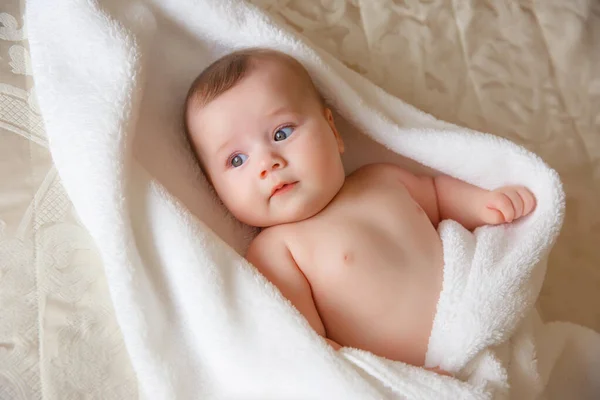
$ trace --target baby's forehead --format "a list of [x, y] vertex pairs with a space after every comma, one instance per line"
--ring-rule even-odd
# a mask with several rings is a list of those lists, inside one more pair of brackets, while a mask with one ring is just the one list
[[[279, 105], [290, 107], [299, 105], [309, 99], [316, 98], [315, 92], [312, 88], [312, 81], [307, 73], [290, 63], [280, 59], [258, 60], [256, 65], [247, 72], [245, 76], [228, 89], [214, 98], [210, 102], [194, 107], [196, 112], [201, 111], [204, 115], [219, 113], [224, 101], [228, 104], [236, 103], [242, 99], [252, 105], [259, 104], [266, 99], [269, 103], [276, 100], [269, 100], [275, 98]], [[227, 111], [236, 113], [235, 108]]]
[[[215, 62], [215, 65], [207, 68], [210, 73], [206, 74], [195, 82], [192, 90], [187, 101], [186, 114], [186, 131], [192, 142], [203, 133], [199, 131], [202, 120], [210, 116], [211, 119], [219, 114], [222, 118], [224, 113], [212, 112], [216, 103], [223, 103], [218, 99], [225, 97], [232, 102], [236, 102], [240, 96], [253, 100], [253, 89], [257, 97], [262, 94], [266, 96], [272, 95], [277, 96], [282, 100], [293, 98], [298, 103], [304, 103], [307, 96], [323, 105], [323, 100], [308, 72], [299, 61], [283, 53], [271, 52], [264, 53], [258, 52], [247, 57], [243, 63], [236, 63], [235, 57], [224, 58], [223, 63]], [[240, 85], [250, 87], [252, 90], [240, 90]], [[235, 70], [236, 65], [241, 69], [235, 73], [230, 70]]]
[[287, 58], [276, 57], [261, 59], [257, 59], [253, 68], [248, 71], [248, 76], [252, 76], [252, 75], [262, 71], [275, 82], [281, 84], [285, 87], [293, 87], [297, 86], [306, 89], [314, 87], [314, 82], [306, 69], [297, 61], [291, 57], [285, 56]]

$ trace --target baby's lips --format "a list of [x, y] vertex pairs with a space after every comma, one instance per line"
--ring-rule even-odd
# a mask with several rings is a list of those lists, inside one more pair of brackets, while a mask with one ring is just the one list
[[280, 190], [284, 188], [289, 185], [293, 185], [299, 182], [297, 181], [290, 181], [286, 182], [282, 182], [274, 186], [273, 187], [271, 190], [270, 199], [274, 195]]

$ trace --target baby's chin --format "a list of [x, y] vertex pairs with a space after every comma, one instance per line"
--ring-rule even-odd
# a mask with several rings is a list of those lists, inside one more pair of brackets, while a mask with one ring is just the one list
[[312, 212], [302, 212], [288, 213], [281, 215], [271, 217], [267, 218], [247, 218], [245, 219], [237, 218], [242, 222], [248, 225], [253, 226], [259, 228], [267, 228], [280, 225], [295, 223], [308, 219], [312, 217], [317, 214], [320, 210]]
[[316, 215], [324, 209], [328, 202], [322, 202], [325, 204], [317, 204], [313, 203], [309, 206], [305, 205], [288, 210], [281, 210], [278, 212], [263, 216], [257, 216], [256, 214], [236, 215], [236, 218], [245, 224], [259, 228], [267, 228], [280, 225], [295, 223], [314, 217]]

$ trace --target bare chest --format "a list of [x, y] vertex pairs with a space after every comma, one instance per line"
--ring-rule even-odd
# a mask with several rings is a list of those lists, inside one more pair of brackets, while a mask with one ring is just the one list
[[[440, 291], [443, 267], [441, 240], [428, 217], [414, 201], [404, 186], [363, 185], [347, 186], [322, 213], [299, 226], [289, 248], [296, 262], [310, 283], [314, 301], [328, 336], [340, 344], [369, 350], [392, 359], [420, 362], [427, 345], [427, 340]], [[414, 343], [409, 350], [401, 343]]]
[[295, 259], [309, 280], [316, 280], [332, 278], [362, 278], [363, 273], [394, 271], [420, 268], [420, 264], [434, 262], [439, 253], [440, 243], [438, 234], [425, 213], [414, 201], [406, 189], [402, 187], [357, 187], [350, 187], [339, 195], [321, 215], [308, 221], [302, 226], [292, 251]]

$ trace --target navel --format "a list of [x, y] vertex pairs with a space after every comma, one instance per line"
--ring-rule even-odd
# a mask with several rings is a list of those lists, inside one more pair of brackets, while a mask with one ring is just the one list
[[350, 251], [345, 251], [343, 254], [343, 260], [345, 264], [349, 264], [353, 262], [354, 256], [352, 252]]

